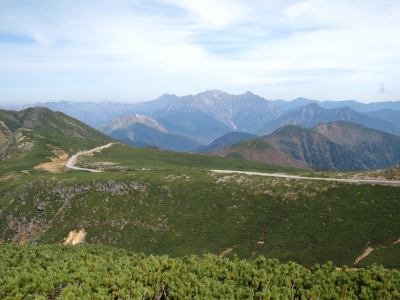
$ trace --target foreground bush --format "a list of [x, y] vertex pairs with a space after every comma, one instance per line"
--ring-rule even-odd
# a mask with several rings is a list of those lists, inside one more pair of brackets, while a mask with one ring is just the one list
[[331, 262], [321, 266], [317, 265], [310, 270], [291, 262], [283, 264], [276, 260], [267, 260], [263, 256], [251, 261], [222, 258], [209, 254], [201, 257], [189, 256], [179, 258], [170, 258], [166, 256], [148, 256], [114, 248], [97, 245], [77, 245], [73, 246], [55, 245], [45, 245], [41, 246], [8, 244], [2, 243], [0, 247], [0, 298], [5, 299], [178, 299], [364, 299], [400, 299], [400, 272], [373, 265], [365, 269], [350, 270], [345, 267], [338, 271]]

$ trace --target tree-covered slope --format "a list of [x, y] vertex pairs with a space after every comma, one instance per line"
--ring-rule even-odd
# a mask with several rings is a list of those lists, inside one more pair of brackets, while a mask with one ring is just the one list
[[400, 165], [400, 137], [380, 131], [369, 128], [361, 125], [346, 121], [336, 121], [326, 124], [320, 124], [315, 126], [315, 130], [323, 135], [331, 141], [348, 149], [357, 154], [358, 157], [363, 163], [367, 169], [377, 169], [388, 168], [396, 165]]
[[365, 166], [358, 156], [357, 154], [343, 146], [333, 142], [313, 129], [305, 128], [298, 125], [288, 125], [278, 129], [268, 136], [264, 136], [261, 138], [278, 149], [288, 154], [294, 158], [303, 161], [316, 170], [364, 170]]
[[236, 142], [229, 146], [217, 151], [210, 153], [213, 155], [238, 159], [246, 159], [251, 161], [255, 161], [277, 165], [305, 169], [310, 169], [309, 165], [303, 161], [295, 159], [291, 156], [282, 151], [281, 151], [259, 138]]

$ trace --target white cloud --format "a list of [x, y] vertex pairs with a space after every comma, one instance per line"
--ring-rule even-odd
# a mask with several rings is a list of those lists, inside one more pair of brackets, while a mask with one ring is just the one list
[[[0, 33], [29, 36], [35, 43], [22, 44], [0, 41], [0, 103], [6, 101], [61, 100], [122, 100], [127, 101], [150, 100], [165, 92], [181, 95], [198, 93], [206, 89], [218, 88], [237, 93], [251, 90], [267, 98], [295, 98], [299, 96], [321, 99], [353, 99], [361, 101], [400, 100], [400, 91], [397, 87], [400, 80], [400, 40], [399, 2], [393, 1], [351, 1], [312, 0], [308, 1], [200, 1], [166, 0], [162, 1], [112, 1], [76, 1], [64, 2], [44, 1], [34, 6], [1, 2], [0, 18], [7, 21], [0, 24]], [[377, 92], [381, 82], [391, 91], [390, 95]]]

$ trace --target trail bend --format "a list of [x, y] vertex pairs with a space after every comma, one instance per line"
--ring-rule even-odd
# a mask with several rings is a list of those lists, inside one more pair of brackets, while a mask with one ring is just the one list
[[87, 155], [97, 151], [101, 151], [101, 150], [109, 147], [113, 145], [115, 143], [109, 143], [109, 144], [94, 148], [90, 150], [82, 151], [79, 152], [72, 156], [68, 161], [65, 167], [71, 170], [77, 170], [93, 172], [102, 172], [102, 171], [94, 169], [83, 168], [77, 167], [75, 165], [77, 158], [82, 155]]

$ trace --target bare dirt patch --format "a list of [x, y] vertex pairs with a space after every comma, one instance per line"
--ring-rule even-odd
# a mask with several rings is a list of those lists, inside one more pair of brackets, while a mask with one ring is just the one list
[[364, 251], [363, 254], [362, 254], [358, 257], [354, 263], [355, 264], [356, 264], [360, 261], [366, 257], [374, 250], [373, 248], [368, 246]]
[[53, 150], [53, 151], [57, 157], [48, 157], [51, 161], [52, 162], [48, 162], [42, 163], [34, 167], [34, 169], [39, 170], [43, 170], [47, 171], [51, 173], [63, 173], [67, 171], [67, 169], [65, 166], [68, 161], [68, 154], [64, 151], [60, 149], [55, 149], [57, 150]]
[[10, 179], [16, 179], [20, 177], [21, 176], [19, 176], [15, 174], [10, 174], [12, 175], [8, 175], [6, 176], [0, 177], [0, 181], [2, 181]]
[[79, 244], [83, 243], [87, 234], [87, 232], [83, 229], [82, 229], [78, 231], [75, 230], [70, 232], [67, 238], [65, 238], [64, 243], [65, 244], [73, 244], [71, 245]]
[[222, 252], [219, 256], [219, 258], [223, 258], [223, 257], [231, 252], [232, 252], [232, 250], [236, 247], [238, 246], [236, 244], [235, 246], [228, 248]]

